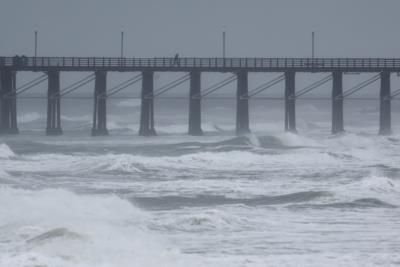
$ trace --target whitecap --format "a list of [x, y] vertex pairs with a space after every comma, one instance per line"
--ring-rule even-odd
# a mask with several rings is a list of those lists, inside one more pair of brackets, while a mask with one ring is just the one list
[[117, 103], [116, 106], [121, 107], [137, 107], [141, 105], [141, 100], [139, 99], [125, 99], [127, 100], [123, 100]]
[[5, 159], [13, 157], [15, 157], [15, 153], [11, 150], [9, 146], [3, 143], [4, 144], [0, 144], [0, 159]]
[[42, 118], [44, 118], [37, 112], [28, 112], [30, 113], [25, 113], [21, 115], [18, 116], [18, 122], [21, 123], [26, 123], [36, 121]]
[[6, 188], [0, 188], [0, 203], [12, 203], [12, 209], [0, 209], [0, 266], [11, 266], [15, 267], [30, 266], [60, 266], [64, 267], [81, 266], [123, 267], [132, 265], [139, 266], [188, 266], [180, 264], [183, 255], [164, 239], [147, 229], [149, 215], [135, 207], [127, 201], [115, 196], [95, 195], [97, 196], [79, 195], [63, 190], [52, 190], [34, 191]]

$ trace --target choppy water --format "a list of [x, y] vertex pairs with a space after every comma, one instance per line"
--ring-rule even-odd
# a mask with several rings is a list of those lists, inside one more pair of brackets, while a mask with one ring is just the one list
[[365, 103], [348, 107], [346, 118], [347, 133], [339, 136], [329, 135], [330, 114], [327, 103], [299, 103], [298, 121], [299, 135], [283, 133], [282, 108], [277, 104], [254, 104], [251, 115], [253, 134], [243, 137], [234, 137], [234, 103], [206, 103], [203, 127], [207, 134], [203, 137], [186, 137], [186, 113], [175, 104], [166, 104], [155, 111], [159, 136], [152, 138], [136, 137], [138, 109], [125, 101], [121, 103], [112, 103], [109, 125], [111, 136], [95, 138], [88, 137], [91, 115], [73, 107], [65, 110], [63, 118], [64, 136], [51, 138], [43, 136], [45, 117], [40, 105], [23, 108], [19, 117], [21, 136], [0, 136], [0, 266], [8, 267], [59, 266], [106, 267], [151, 266], [400, 266], [400, 128], [398, 107], [394, 106], [393, 122], [395, 134], [389, 137], [377, 136], [377, 109]]

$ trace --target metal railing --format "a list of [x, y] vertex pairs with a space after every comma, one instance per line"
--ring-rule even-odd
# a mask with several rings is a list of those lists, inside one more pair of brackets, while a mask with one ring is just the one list
[[0, 57], [0, 67], [33, 68], [37, 67], [92, 68], [110, 68], [114, 67], [123, 68], [144, 68], [148, 67], [155, 68], [257, 68], [283, 68], [303, 68], [307, 69], [330, 68], [346, 69], [357, 68], [361, 69], [378, 68], [400, 68], [400, 58], [304, 58], [181, 58], [177, 59], [173, 58], [127, 58], [105, 57], [34, 57], [17, 56], [13, 57]]

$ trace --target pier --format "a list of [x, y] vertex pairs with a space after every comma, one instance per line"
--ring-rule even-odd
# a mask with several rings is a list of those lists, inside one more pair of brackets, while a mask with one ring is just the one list
[[[93, 81], [93, 117], [92, 136], [101, 136], [108, 135], [107, 124], [107, 99], [139, 81], [142, 85], [139, 136], [156, 136], [154, 109], [154, 99], [181, 84], [186, 83], [189, 106], [188, 135], [202, 135], [201, 120], [201, 99], [231, 83], [236, 83], [236, 131], [239, 136], [250, 132], [249, 99], [256, 98], [258, 94], [279, 83], [285, 83], [282, 87], [285, 108], [284, 121], [284, 130], [296, 133], [296, 99], [327, 83], [332, 83], [332, 93], [331, 100], [332, 110], [331, 133], [336, 134], [344, 131], [343, 103], [346, 98], [373, 83], [380, 81], [378, 94], [380, 101], [379, 134], [386, 135], [391, 134], [391, 100], [400, 94], [400, 90], [391, 90], [391, 74], [400, 72], [400, 58], [239, 58], [122, 58], [100, 57], [34, 57], [16, 56], [12, 57], [0, 57], [0, 134], [18, 134], [17, 115], [17, 101], [20, 94], [47, 80], [47, 122], [46, 135], [62, 135], [60, 100], [66, 95]], [[296, 90], [296, 73], [325, 73], [328, 75], [303, 89]], [[187, 74], [160, 88], [154, 88], [154, 76], [155, 72], [182, 72]], [[373, 77], [351, 88], [343, 88], [343, 73], [373, 73]], [[248, 74], [253, 72], [277, 73], [277, 77], [255, 88], [248, 88]], [[201, 75], [208, 72], [231, 73], [230, 77], [208, 88], [202, 88]], [[93, 73], [65, 88], [60, 88], [60, 76], [61, 72], [89, 72]], [[108, 72], [129, 72], [137, 75], [113, 88], [107, 88], [107, 76]], [[18, 72], [39, 72], [39, 77], [17, 88], [16, 84]]]

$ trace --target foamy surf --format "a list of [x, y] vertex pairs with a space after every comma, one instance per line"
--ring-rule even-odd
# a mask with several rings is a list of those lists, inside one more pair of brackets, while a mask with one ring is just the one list
[[15, 153], [11, 150], [9, 146], [3, 143], [4, 144], [0, 144], [0, 159], [7, 159], [15, 156]]
[[184, 266], [180, 252], [165, 240], [150, 231], [147, 227], [148, 215], [133, 206], [129, 202], [114, 196], [89, 196], [77, 195], [64, 190], [27, 191], [8, 188], [0, 188], [0, 197], [1, 203], [12, 203], [13, 208], [5, 209], [0, 209], [0, 260], [0, 266], [26, 267], [41, 266], [80, 266], [84, 267], [91, 266], [117, 267], [140, 266]]
[[[175, 102], [157, 102], [155, 113], [155, 125], [158, 136], [150, 138], [137, 136], [140, 113], [134, 101], [119, 105], [120, 100], [110, 101], [107, 118], [110, 136], [95, 138], [89, 136], [92, 120], [92, 99], [82, 106], [69, 108], [65, 101], [62, 106], [62, 125], [65, 135], [54, 138], [44, 136], [46, 115], [41, 104], [21, 113], [20, 136], [1, 136], [0, 147], [0, 202], [5, 203], [0, 210], [0, 266], [34, 267], [41, 266], [119, 267], [132, 266], [240, 266], [396, 266], [400, 260], [398, 254], [400, 228], [398, 222], [400, 214], [399, 183], [400, 171], [398, 164], [400, 143], [398, 134], [387, 137], [376, 136], [377, 125], [369, 120], [361, 126], [359, 108], [352, 119], [346, 112], [346, 133], [334, 136], [330, 134], [330, 111], [316, 113], [320, 108], [299, 104], [298, 134], [283, 133], [283, 110], [272, 102], [267, 106], [261, 101], [253, 101], [251, 113], [251, 134], [239, 137], [235, 136], [234, 101], [225, 104], [204, 101], [202, 125], [205, 135], [200, 137], [187, 136], [187, 108]], [[394, 122], [394, 132], [400, 132]]]

